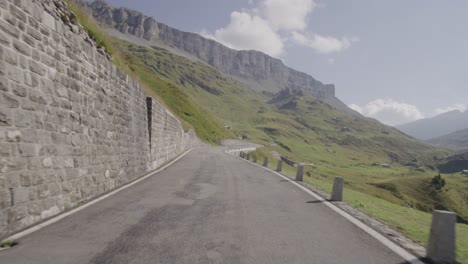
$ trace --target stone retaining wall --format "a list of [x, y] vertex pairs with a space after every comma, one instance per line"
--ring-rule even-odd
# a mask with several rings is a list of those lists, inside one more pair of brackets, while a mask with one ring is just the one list
[[102, 49], [98, 48], [80, 26], [70, 22], [64, 1], [58, 0], [0, 0], [0, 238], [11, 234], [72, 207], [83, 201], [111, 190], [138, 177], [172, 159], [197, 141], [193, 133], [185, 135], [180, 122], [158, 102], [147, 98], [142, 88], [114, 65]]

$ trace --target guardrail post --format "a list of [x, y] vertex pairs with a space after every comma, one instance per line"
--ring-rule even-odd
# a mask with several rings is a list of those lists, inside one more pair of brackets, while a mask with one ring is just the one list
[[276, 171], [279, 172], [283, 171], [282, 170], [282, 164], [284, 162], [280, 159], [279, 161], [278, 159], [277, 167]]
[[264, 157], [263, 162], [263, 166], [266, 167], [268, 166], [268, 157]]
[[335, 177], [334, 181], [333, 188], [330, 200], [335, 201], [342, 201], [343, 197], [343, 190], [344, 182], [342, 177]]
[[257, 163], [257, 153], [254, 152], [253, 155], [253, 162], [256, 163]]
[[302, 164], [298, 164], [296, 176], [295, 180], [298, 181], [303, 181], [303, 179], [304, 165]]
[[455, 250], [455, 233], [456, 215], [454, 212], [438, 210], [434, 210], [432, 216], [432, 222], [427, 250], [427, 257], [431, 260], [436, 264], [443, 263], [455, 263], [456, 259]]

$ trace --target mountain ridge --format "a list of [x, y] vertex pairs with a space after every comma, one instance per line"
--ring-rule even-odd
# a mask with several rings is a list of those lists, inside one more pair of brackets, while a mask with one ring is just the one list
[[461, 153], [468, 153], [468, 128], [460, 130], [458, 130], [452, 133], [435, 138], [433, 138], [427, 141], [428, 142], [437, 146], [453, 149]]
[[83, 2], [86, 7], [90, 9], [94, 18], [105, 25], [122, 33], [131, 35], [151, 42], [162, 41], [170, 47], [179, 49], [190, 54], [211, 66], [226, 74], [246, 83], [251, 88], [256, 91], [264, 91], [275, 93], [285, 89], [300, 90], [321, 100], [340, 110], [354, 114], [359, 115], [335, 96], [335, 86], [331, 84], [324, 84], [309, 75], [286, 66], [280, 59], [274, 58], [261, 52], [252, 50], [233, 50], [213, 40], [191, 32], [185, 32], [171, 27], [143, 14], [138, 11], [125, 8], [115, 8], [103, 0], [97, 0], [91, 3]]
[[409, 135], [422, 140], [428, 140], [446, 135], [462, 129], [468, 128], [468, 111], [463, 112], [456, 110], [452, 111], [441, 114], [434, 117], [422, 119], [402, 125], [396, 126], [396, 128]]

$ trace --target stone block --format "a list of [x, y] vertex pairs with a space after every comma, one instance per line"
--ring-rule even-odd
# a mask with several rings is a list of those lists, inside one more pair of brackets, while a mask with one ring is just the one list
[[263, 166], [267, 167], [268, 165], [268, 157], [264, 157], [263, 164]]
[[43, 167], [46, 168], [51, 168], [53, 166], [52, 159], [49, 157], [45, 158], [42, 161]]
[[331, 196], [330, 200], [335, 201], [342, 201], [343, 199], [343, 193], [344, 181], [342, 177], [335, 177], [333, 187]]
[[11, 126], [12, 124], [12, 118], [10, 109], [3, 106], [0, 106], [0, 126]]
[[8, 7], [8, 1], [6, 0], [0, 0], [0, 7], [4, 9], [7, 9]]
[[23, 8], [23, 1], [21, 0], [14, 0], [13, 2], [15, 6], [20, 7], [18, 8]]
[[27, 17], [26, 13], [21, 10], [17, 7], [13, 5], [10, 5], [10, 14], [17, 18], [21, 21], [25, 23], [27, 23]]
[[50, 29], [55, 31], [56, 29], [56, 21], [54, 17], [47, 12], [45, 11], [43, 11], [42, 16], [42, 23]]
[[20, 128], [24, 128], [31, 127], [34, 122], [34, 114], [30, 112], [22, 111], [15, 111], [14, 114], [15, 125]]
[[39, 41], [43, 40], [42, 39], [42, 36], [39, 31], [35, 29], [32, 27], [28, 26], [26, 31], [28, 35], [29, 35], [35, 39]]
[[20, 142], [22, 138], [22, 132], [19, 130], [10, 130], [6, 132], [7, 140], [10, 142]]
[[39, 75], [44, 76], [46, 76], [45, 75], [47, 71], [47, 67], [42, 64], [36, 61], [32, 60], [29, 61], [30, 69], [31, 71]]
[[276, 171], [279, 172], [283, 171], [282, 170], [282, 166], [283, 162], [280, 158], [280, 160], [278, 160], [277, 167]]
[[33, 157], [37, 156], [37, 146], [36, 144], [26, 143], [22, 143], [18, 144], [18, 151], [20, 156], [25, 157]]
[[25, 203], [29, 201], [29, 190], [28, 188], [24, 188], [21, 187], [13, 189], [14, 205], [19, 204]]
[[31, 56], [31, 47], [25, 43], [17, 40], [15, 40], [17, 39], [13, 40], [13, 46], [17, 51], [26, 56]]
[[22, 38], [24, 42], [33, 48], [35, 48], [36, 44], [36, 40], [30, 36], [25, 34], [22, 34]]
[[13, 152], [13, 148], [12, 150], [13, 145], [10, 143], [0, 143], [0, 157], [10, 157], [14, 155]]
[[[10, 78], [10, 80], [15, 82], [18, 83], [23, 83], [24, 81], [24, 74], [22, 70], [15, 66], [7, 64], [5, 64], [4, 67], [4, 71], [3, 71], [8, 78]], [[1, 73], [1, 68], [0, 71]]]
[[23, 170], [27, 168], [27, 160], [23, 158], [18, 158], [14, 157], [16, 158], [9, 158], [7, 162], [3, 168], [2, 167], [2, 172], [14, 172]]
[[3, 51], [4, 56], [4, 60], [8, 63], [12, 65], [17, 65], [18, 63], [18, 56], [16, 52], [10, 49], [4, 49], [4, 53]]
[[19, 106], [19, 101], [12, 96], [13, 95], [3, 94], [3, 98], [2, 103], [3, 104], [7, 107], [10, 108], [18, 108]]
[[[10, 195], [9, 191], [5, 189], [0, 189], [0, 210], [2, 210], [6, 208], [11, 206]], [[2, 211], [0, 211], [0, 214], [2, 214]], [[2, 224], [1, 222], [0, 225]], [[1, 219], [1, 215], [0, 217]]]
[[299, 164], [297, 168], [296, 177], [295, 176], [295, 181], [303, 181], [304, 168], [304, 164]]
[[427, 256], [432, 262], [436, 264], [451, 263], [455, 263], [456, 259], [455, 250], [456, 243], [455, 236], [455, 225], [457, 220], [457, 216], [455, 213], [448, 211], [434, 210], [432, 217], [432, 221], [430, 233], [430, 237], [428, 243], [427, 252]]
[[46, 105], [48, 103], [47, 100], [46, 96], [40, 92], [36, 90], [31, 90], [29, 94], [29, 97], [31, 101], [41, 104]]
[[53, 156], [60, 155], [59, 150], [58, 152], [59, 147], [55, 145], [45, 145], [41, 147], [39, 151], [39, 156]]
[[20, 36], [20, 31], [18, 28], [11, 24], [3, 21], [4, 20], [0, 20], [0, 30], [1, 30], [8, 34], [16, 39], [18, 39]]
[[24, 187], [28, 187], [31, 186], [31, 177], [29, 173], [28, 173], [25, 172], [20, 174], [20, 185]]
[[12, 92], [16, 95], [20, 97], [26, 97], [27, 95], [27, 90], [26, 86], [20, 85], [22, 84], [16, 84], [16, 83], [12, 85]]
[[5, 44], [5, 46], [9, 46], [9, 45], [11, 42], [11, 37], [8, 36], [4, 33], [0, 31], [0, 42], [1, 44]]
[[7, 91], [8, 93], [9, 89], [9, 80], [8, 82], [7, 78], [2, 78], [4, 77], [0, 78], [0, 90], [3, 91]]

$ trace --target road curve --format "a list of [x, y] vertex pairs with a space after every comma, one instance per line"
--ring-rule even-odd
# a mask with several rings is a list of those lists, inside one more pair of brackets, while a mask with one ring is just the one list
[[169, 263], [273, 263], [362, 264], [366, 263], [391, 264], [405, 263], [404, 260], [363, 231], [290, 183], [261, 168], [224, 153], [222, 148], [200, 148], [192, 151], [168, 168], [106, 199], [19, 240], [19, 245], [7, 250], [0, 251], [0, 263], [42, 263], [46, 264], [61, 263], [92, 264]]

